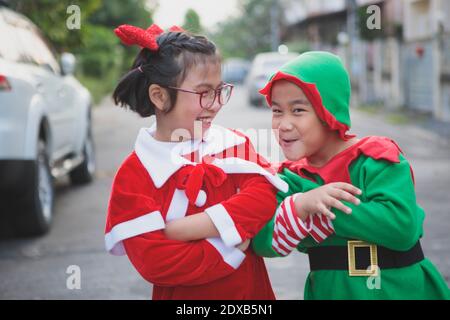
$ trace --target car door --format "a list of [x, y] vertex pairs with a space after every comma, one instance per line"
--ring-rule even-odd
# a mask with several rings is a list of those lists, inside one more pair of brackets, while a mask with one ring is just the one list
[[26, 47], [26, 51], [32, 60], [39, 68], [35, 71], [34, 75], [36, 82], [36, 88], [46, 102], [47, 106], [47, 115], [49, 120], [52, 133], [52, 160], [56, 160], [71, 152], [72, 148], [72, 142], [71, 144], [74, 113], [73, 106], [67, 102], [68, 89], [62, 80], [60, 69], [58, 64], [53, 54], [41, 36], [38, 30], [33, 27], [18, 28], [19, 37], [22, 45]]

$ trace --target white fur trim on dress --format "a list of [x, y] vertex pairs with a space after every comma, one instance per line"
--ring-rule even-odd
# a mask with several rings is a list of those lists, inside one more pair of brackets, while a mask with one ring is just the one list
[[243, 240], [240, 235], [233, 220], [230, 215], [222, 204], [217, 204], [206, 209], [205, 211], [211, 219], [213, 223], [219, 231], [220, 236], [223, 241], [227, 246], [232, 247], [242, 242]]
[[209, 238], [205, 240], [207, 240], [221, 255], [224, 261], [233, 268], [236, 269], [239, 267], [245, 258], [246, 257], [245, 253], [238, 249], [234, 247], [230, 247], [224, 244], [224, 242], [220, 239], [222, 238]]
[[165, 224], [161, 214], [159, 211], [155, 211], [139, 217], [128, 221], [123, 222], [114, 226], [109, 232], [105, 234], [105, 244], [107, 251], [114, 255], [125, 255], [126, 253], [122, 241], [129, 238], [142, 234], [166, 228], [165, 227]]
[[245, 143], [245, 139], [228, 129], [215, 125], [210, 128], [203, 139], [197, 139], [174, 143], [157, 141], [153, 136], [156, 130], [156, 123], [150, 128], [141, 128], [135, 143], [135, 152], [141, 162], [148, 172], [152, 180], [157, 188], [161, 188], [166, 181], [177, 171], [182, 167], [186, 165], [197, 165], [182, 156], [187, 155], [195, 151], [199, 151], [201, 157], [208, 155], [219, 153], [229, 148]]
[[168, 211], [167, 210], [166, 220], [167, 222], [178, 219], [183, 218], [186, 214], [189, 202], [184, 190], [176, 189], [175, 190], [171, 200]]
[[207, 196], [205, 191], [204, 190], [200, 190], [197, 197], [195, 204], [197, 207], [201, 207], [204, 206], [207, 200]]
[[261, 175], [265, 177], [271, 184], [279, 190], [283, 192], [287, 192], [289, 188], [288, 184], [277, 175], [273, 175], [257, 164], [253, 162], [247, 161], [240, 158], [230, 157], [231, 158], [219, 159], [215, 159], [213, 162], [214, 165], [222, 169], [227, 174], [231, 173], [242, 174], [248, 174], [252, 173]]

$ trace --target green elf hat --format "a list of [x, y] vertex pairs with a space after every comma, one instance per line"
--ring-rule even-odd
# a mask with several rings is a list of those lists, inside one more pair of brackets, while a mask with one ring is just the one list
[[329, 126], [333, 130], [337, 130], [340, 136], [343, 140], [347, 140], [355, 136], [346, 134], [351, 126], [349, 110], [351, 88], [349, 76], [342, 63], [339, 57], [331, 53], [319, 51], [312, 51], [304, 53], [282, 66], [279, 71], [274, 74], [264, 88], [258, 91], [265, 96], [270, 107], [272, 105], [271, 98], [271, 90], [274, 83], [278, 80], [286, 80], [295, 84], [300, 87], [314, 108], [319, 118]]

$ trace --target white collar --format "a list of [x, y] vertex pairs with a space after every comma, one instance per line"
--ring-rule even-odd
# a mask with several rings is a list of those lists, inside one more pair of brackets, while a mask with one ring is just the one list
[[214, 155], [234, 146], [245, 143], [245, 138], [238, 135], [230, 130], [217, 125], [212, 125], [203, 139], [191, 140], [177, 143], [157, 141], [153, 136], [156, 129], [156, 123], [150, 128], [141, 128], [135, 143], [135, 152], [141, 162], [148, 172], [156, 187], [159, 188], [177, 171], [183, 166], [189, 164], [196, 165], [182, 156], [187, 155], [198, 150], [201, 157], [208, 155]]

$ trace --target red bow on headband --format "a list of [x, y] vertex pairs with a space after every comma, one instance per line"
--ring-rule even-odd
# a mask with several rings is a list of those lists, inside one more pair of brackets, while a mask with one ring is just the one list
[[[126, 25], [121, 25], [114, 30], [115, 34], [121, 39], [124, 44], [129, 45], [138, 45], [143, 48], [147, 48], [153, 51], [157, 51], [159, 47], [156, 40], [158, 36], [165, 31], [158, 26], [159, 25], [153, 24], [146, 30], [133, 26], [124, 24]], [[171, 32], [185, 32], [185, 30], [177, 26], [173, 26], [168, 30]]]

